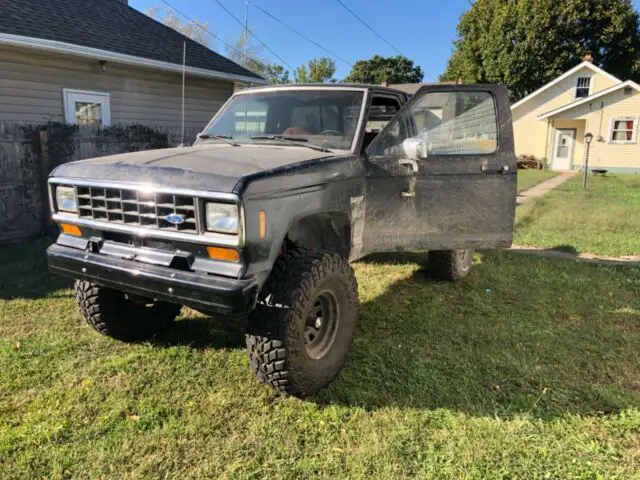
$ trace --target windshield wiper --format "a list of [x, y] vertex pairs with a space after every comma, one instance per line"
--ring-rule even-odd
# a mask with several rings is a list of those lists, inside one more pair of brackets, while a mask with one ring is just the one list
[[233, 137], [224, 135], [215, 135], [204, 133], [206, 134], [200, 134], [196, 137], [199, 139], [213, 139], [220, 140], [232, 146], [237, 147], [241, 146], [240, 144], [235, 142], [231, 141]]
[[295, 137], [290, 137], [282, 135], [264, 135], [260, 136], [255, 136], [249, 137], [253, 140], [267, 140], [284, 141], [296, 146], [305, 147], [310, 149], [327, 153], [331, 153], [331, 151], [327, 149], [314, 144], [300, 143], [298, 142], [308, 142], [309, 140], [305, 138]]

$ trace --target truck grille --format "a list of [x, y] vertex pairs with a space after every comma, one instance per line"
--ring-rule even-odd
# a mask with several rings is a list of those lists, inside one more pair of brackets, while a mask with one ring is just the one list
[[[78, 211], [80, 218], [86, 218], [95, 220], [132, 226], [153, 228], [162, 230], [198, 234], [196, 216], [197, 200], [190, 196], [151, 192], [145, 192], [133, 190], [76, 186], [78, 206]], [[167, 217], [172, 215], [176, 217], [173, 222], [167, 221]], [[181, 219], [185, 220], [181, 223], [174, 222]]]

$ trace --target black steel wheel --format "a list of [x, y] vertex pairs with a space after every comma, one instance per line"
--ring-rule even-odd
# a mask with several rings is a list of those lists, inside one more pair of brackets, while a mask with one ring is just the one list
[[474, 249], [466, 249], [462, 250], [428, 251], [428, 271], [431, 276], [441, 279], [454, 282], [466, 277], [469, 273], [473, 262]]
[[130, 295], [89, 282], [77, 280], [75, 284], [76, 297], [79, 309], [84, 318], [93, 329], [102, 334], [123, 341], [135, 341], [146, 340], [167, 329], [179, 314], [181, 306]]
[[340, 313], [339, 304], [335, 294], [331, 290], [327, 290], [320, 293], [317, 297], [307, 316], [307, 321], [305, 327], [305, 346], [307, 353], [311, 358], [318, 359], [322, 358], [330, 349], [335, 339]]
[[284, 254], [277, 261], [269, 278], [260, 294], [258, 304], [250, 316], [246, 344], [251, 366], [259, 380], [282, 392], [298, 396], [310, 395], [326, 385], [336, 377], [344, 366], [354, 337], [357, 320], [358, 306], [357, 286], [354, 273], [346, 259], [336, 253], [318, 250], [295, 249]]

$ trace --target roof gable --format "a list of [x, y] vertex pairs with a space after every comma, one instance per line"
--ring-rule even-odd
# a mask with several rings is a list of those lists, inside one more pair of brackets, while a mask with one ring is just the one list
[[587, 68], [593, 71], [594, 73], [602, 75], [617, 83], [621, 82], [621, 80], [589, 62], [584, 61], [556, 78], [512, 105], [511, 108], [514, 109], [522, 105], [541, 94], [582, 69]]
[[565, 105], [545, 113], [536, 117], [540, 120], [542, 120], [565, 111], [569, 110], [589, 102], [591, 102], [596, 99], [610, 94], [627, 87], [632, 88], [639, 92], [640, 92], [640, 85], [630, 80], [615, 85], [609, 88], [592, 95], [588, 96]]
[[48, 0], [43, 4], [42, 0], [11, 0], [10, 7], [0, 7], [0, 32], [7, 34], [55, 41], [178, 65], [182, 65], [184, 41], [187, 45], [186, 66], [194, 68], [219, 72], [262, 80], [259, 76], [223, 56], [218, 54], [167, 26], [130, 7], [120, 0]]

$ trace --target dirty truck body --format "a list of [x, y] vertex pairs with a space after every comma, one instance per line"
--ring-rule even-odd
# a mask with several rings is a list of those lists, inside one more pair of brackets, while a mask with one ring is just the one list
[[193, 147], [138, 152], [63, 164], [49, 178], [52, 214], [62, 233], [48, 251], [50, 270], [75, 279], [80, 310], [92, 326], [102, 333], [126, 340], [146, 338], [170, 324], [182, 304], [210, 314], [249, 314], [247, 347], [252, 366], [260, 379], [285, 392], [306, 396], [329, 382], [342, 369], [355, 329], [358, 296], [349, 262], [375, 252], [429, 250], [430, 267], [451, 280], [465, 276], [471, 264], [471, 249], [505, 247], [511, 244], [515, 207], [516, 169], [508, 95], [504, 87], [491, 85], [443, 85], [422, 87], [412, 98], [392, 89], [362, 85], [297, 86], [252, 88], [235, 94], [205, 128]]

